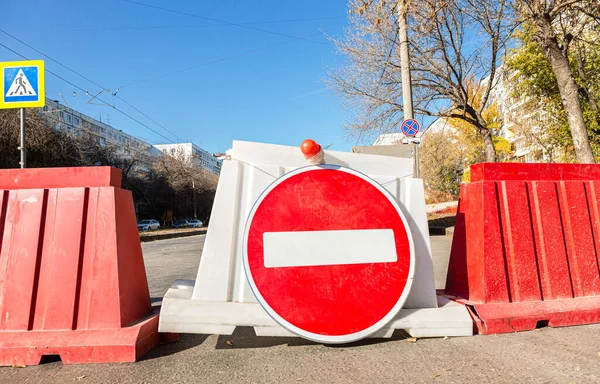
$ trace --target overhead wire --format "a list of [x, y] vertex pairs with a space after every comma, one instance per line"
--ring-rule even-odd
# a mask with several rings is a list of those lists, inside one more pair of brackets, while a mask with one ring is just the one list
[[[175, 26], [158, 26], [124, 27], [109, 27], [87, 28], [65, 28], [51, 29], [54, 31], [66, 32], [71, 31], [119, 31], [142, 30], [165, 29], [183, 29], [198, 28], [222, 26], [227, 26], [227, 24], [219, 23], [214, 23], [214, 24]], [[280, 23], [286, 23], [310, 21], [315, 21], [330, 20], [343, 18], [346, 16], [333, 16], [329, 17], [304, 18], [298, 19], [276, 20], [252, 22], [239, 23], [245, 25], [275, 24]]]
[[[98, 97], [95, 98], [111, 107], [118, 112], [141, 125], [159, 136], [163, 138], [171, 143], [175, 143], [175, 142], [132, 116], [113, 105], [108, 104], [107, 102]], [[66, 79], [50, 70], [46, 68], [45, 71], [49, 73], [59, 79], [69, 84], [75, 88], [83, 92], [89, 92], [83, 88]], [[30, 60], [25, 56], [9, 47], [1, 43], [0, 42], [0, 46], [14, 53], [25, 60]]]
[[[89, 82], [95, 85], [101, 89], [108, 92], [112, 94], [128, 106], [148, 119], [181, 142], [184, 141], [174, 133], [164, 126], [119, 96], [114, 93], [109, 89], [101, 85], [95, 81], [76, 71], [39, 50], [20, 39], [4, 30], [0, 29], [0, 33], [1, 32], [22, 44], [49, 59], [62, 67], [84, 79]], [[94, 98], [100, 100], [96, 97]]]
[[149, 8], [182, 15], [215, 22], [228, 25], [252, 30], [270, 34], [275, 35], [284, 36], [290, 38], [296, 38], [302, 40], [308, 41], [319, 44], [325, 44], [322, 42], [315, 41], [313, 40], [309, 40], [303, 37], [299, 37], [282, 33], [249, 26], [240, 23], [230, 22], [214, 18], [199, 15], [185, 12], [162, 7], [143, 3], [131, 0], [123, 0], [121, 1]]
[[[118, 87], [119, 90], [136, 85], [166, 77], [185, 72], [202, 67], [233, 59], [279, 46], [285, 45], [301, 39], [301, 37], [285, 41], [268, 45], [236, 54], [224, 57], [203, 63], [160, 75], [155, 76], [129, 83], [123, 84]], [[340, 28], [340, 26], [324, 30], [304, 36], [309, 37], [319, 35]]]
[[[76, 129], [83, 131], [92, 136], [98, 139], [105, 137], [101, 135], [86, 127], [82, 125]], [[149, 152], [145, 152], [127, 144], [125, 147], [127, 151], [134, 152], [143, 156], [149, 156]], [[49, 119], [52, 122], [58, 123], [62, 124], [62, 120], [55, 116], [49, 114], [45, 114], [45, 117]], [[70, 132], [65, 132], [69, 137], [75, 134]], [[140, 139], [133, 136], [126, 134], [129, 136], [140, 141], [145, 141]], [[150, 147], [148, 150], [155, 146], [153, 144], [146, 142]], [[55, 110], [58, 111], [63, 111], [67, 109]]]
[[[210, 65], [240, 57], [290, 43], [300, 40], [306, 40], [306, 38], [322, 34], [338, 28], [340, 26], [298, 37], [284, 34], [274, 33], [293, 38], [285, 41], [264, 46], [259, 48], [246, 51], [207, 62], [160, 75], [125, 84], [116, 88], [114, 93], [110, 88], [104, 87], [88, 77], [72, 69], [4, 30], [0, 29], [1, 32], [66, 69], [98, 87], [103, 91], [106, 91], [152, 122], [160, 127], [178, 140], [183, 141], [177, 135], [125, 100], [115, 93], [124, 88], [188, 71], [201, 67]], [[158, 9], [217, 22], [222, 24], [247, 27], [238, 23], [231, 23], [223, 21], [163, 8], [128, 0], [123, 1]], [[172, 143], [173, 141], [115, 106], [108, 103], [96, 95], [94, 98], [112, 108], [156, 134]], [[48, 73], [78, 89], [87, 94], [91, 94], [88, 91], [59, 75], [47, 69]], [[1, 46], [23, 58], [28, 59], [16, 51], [5, 45], [0, 43]], [[271, 31], [256, 29], [263, 32], [271, 33]], [[299, 20], [312, 20], [310, 19], [296, 19]]]
[[[202, 67], [230, 60], [247, 55], [259, 52], [294, 42], [305, 38], [323, 34], [339, 28], [339, 26], [325, 30], [323, 30], [303, 36], [290, 39], [282, 42], [271, 44], [258, 48], [227, 56], [200, 64], [188, 67], [174, 71], [121, 85], [115, 88], [116, 91], [129, 87], [143, 83], [174, 75]], [[75, 71], [54, 59], [0, 28], [0, 31], [33, 50], [39, 53], [72, 72], [102, 89], [107, 91], [113, 94], [110, 89], [102, 86], [96, 82], [81, 74]], [[181, 141], [178, 136], [140, 110], [135, 107], [119, 96], [114, 93], [114, 96], [122, 101], [130, 107], [162, 128]], [[96, 97], [100, 102], [102, 100]]]

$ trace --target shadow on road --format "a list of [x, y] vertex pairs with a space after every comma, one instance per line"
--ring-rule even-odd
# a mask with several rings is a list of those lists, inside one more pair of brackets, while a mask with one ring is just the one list
[[180, 334], [180, 339], [176, 342], [164, 344], [160, 344], [155, 348], [141, 358], [139, 361], [150, 360], [178, 353], [186, 350], [200, 345], [204, 343], [209, 335], [189, 334]]
[[[321, 343], [314, 342], [298, 337], [284, 337], [256, 336], [255, 332], [253, 327], [237, 327], [232, 335], [223, 335], [219, 336], [216, 345], [216, 349], [235, 349], [258, 348], [267, 348], [282, 345], [293, 347], [311, 345], [321, 345]], [[391, 338], [386, 339], [380, 338], [368, 338], [356, 342], [344, 344], [330, 344], [325, 346], [333, 348], [338, 348], [355, 347], [367, 345], [378, 344], [405, 339], [410, 336], [401, 330], [396, 330]]]
[[256, 348], [267, 348], [282, 345], [295, 346], [314, 345], [318, 344], [311, 341], [296, 337], [282, 337], [260, 336], [256, 335], [253, 327], [236, 327], [236, 328], [232, 335], [219, 335], [216, 345], [216, 349], [233, 349]]
[[338, 344], [330, 344], [325, 346], [332, 348], [340, 348], [355, 347], [387, 343], [389, 342], [402, 340], [412, 337], [403, 330], [394, 330], [394, 332], [390, 338], [368, 338], [357, 341], [352, 343]]

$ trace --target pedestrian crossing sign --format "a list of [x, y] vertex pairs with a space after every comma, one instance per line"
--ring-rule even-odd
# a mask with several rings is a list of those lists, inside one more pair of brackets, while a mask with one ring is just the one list
[[2, 98], [0, 96], [0, 109], [15, 108], [42, 107], [45, 105], [44, 68], [44, 61], [40, 60], [33, 60], [31, 61], [5, 62], [0, 62], [0, 81]]

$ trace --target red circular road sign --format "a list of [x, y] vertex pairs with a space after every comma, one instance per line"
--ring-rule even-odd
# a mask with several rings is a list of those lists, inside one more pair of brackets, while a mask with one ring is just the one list
[[323, 343], [347, 343], [369, 336], [390, 322], [399, 311], [408, 296], [414, 273], [414, 259], [412, 239], [408, 225], [395, 199], [380, 185], [363, 174], [347, 168], [325, 165], [297, 169], [278, 179], [263, 192], [250, 212], [243, 237], [243, 256], [245, 272], [250, 286], [259, 302], [272, 318], [285, 328], [302, 337]]

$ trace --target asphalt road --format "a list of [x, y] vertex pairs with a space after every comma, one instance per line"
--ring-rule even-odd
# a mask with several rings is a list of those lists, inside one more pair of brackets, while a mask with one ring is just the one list
[[[326, 346], [294, 338], [255, 337], [249, 329], [238, 329], [233, 336], [184, 335], [179, 343], [158, 346], [138, 363], [67, 366], [55, 362], [33, 367], [0, 369], [0, 383], [217, 383], [478, 383], [600, 383], [600, 324], [566, 328], [546, 328], [534, 331], [511, 334], [443, 339], [421, 339], [412, 344], [400, 333], [388, 340], [369, 340], [346, 346]], [[143, 244], [151, 294], [157, 303], [171, 283], [178, 278], [194, 279], [205, 236], [186, 237]], [[437, 287], [443, 287], [450, 244], [450, 239], [443, 237], [433, 237], [432, 242]]]

